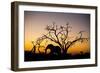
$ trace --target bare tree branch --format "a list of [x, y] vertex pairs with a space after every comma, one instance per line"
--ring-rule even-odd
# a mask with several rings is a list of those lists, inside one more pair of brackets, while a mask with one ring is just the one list
[[84, 40], [88, 40], [88, 38], [83, 38], [83, 32], [85, 31], [81, 31], [78, 33], [79, 35], [80, 36], [74, 39], [76, 40], [70, 41], [70, 39], [68, 39], [70, 32], [72, 28], [71, 25], [70, 27], [68, 22], [66, 25], [67, 26], [62, 26], [62, 25], [59, 27], [57, 26], [55, 22], [53, 22], [51, 26], [49, 25], [46, 26], [46, 29], [48, 33], [43, 35], [43, 36], [38, 39], [36, 43], [39, 45], [40, 45], [43, 40], [47, 39], [53, 42], [54, 42], [60, 46], [58, 47], [61, 47], [63, 51], [63, 52], [67, 52], [68, 48], [75, 44], [77, 41], [83, 42]]
[[[83, 40], [88, 40], [88, 38], [79, 38], [77, 39], [76, 39], [67, 43], [66, 44], [67, 48], [66, 46], [66, 52], [67, 50], [67, 49], [73, 45], [78, 41], [81, 41], [82, 44]], [[67, 44], [70, 43], [69, 45]], [[67, 45], [68, 45], [68, 46], [67, 47]]]

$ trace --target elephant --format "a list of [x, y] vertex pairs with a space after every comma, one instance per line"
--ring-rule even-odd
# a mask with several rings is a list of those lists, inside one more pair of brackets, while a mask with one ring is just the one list
[[47, 45], [47, 46], [45, 50], [45, 54], [47, 54], [47, 51], [49, 48], [50, 52], [49, 54], [54, 55], [60, 55], [61, 53], [61, 48], [59, 46], [55, 46], [51, 44]]

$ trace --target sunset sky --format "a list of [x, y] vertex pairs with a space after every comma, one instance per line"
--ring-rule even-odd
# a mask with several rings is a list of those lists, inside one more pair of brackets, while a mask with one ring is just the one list
[[[69, 22], [69, 25], [72, 26], [72, 30], [70, 34], [71, 37], [74, 38], [75, 38], [76, 35], [77, 37], [78, 32], [81, 31], [85, 31], [84, 35], [82, 36], [87, 37], [89, 37], [90, 29], [90, 15], [88, 14], [81, 14], [77, 13], [79, 14], [71, 13], [62, 13], [56, 12], [58, 13], [50, 12], [43, 12], [29, 11], [25, 11], [24, 13], [24, 17], [25, 31], [25, 35], [24, 40], [25, 38], [24, 42], [25, 40], [24, 46], [25, 44], [25, 50], [30, 50], [32, 49], [32, 45], [31, 41], [36, 41], [36, 39], [42, 36], [42, 35], [47, 33], [47, 30], [46, 32], [45, 27], [48, 25], [52, 25], [52, 22], [55, 22], [57, 26], [64, 25], [64, 27], [66, 23]], [[85, 52], [89, 52], [90, 46], [90, 45], [89, 41], [84, 41], [83, 43], [79, 43], [79, 42], [74, 45], [75, 46], [69, 47], [71, 48], [67, 51], [70, 53], [83, 51]]]

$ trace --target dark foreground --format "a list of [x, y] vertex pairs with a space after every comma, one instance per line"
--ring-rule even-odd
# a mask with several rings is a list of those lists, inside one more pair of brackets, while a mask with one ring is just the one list
[[48, 54], [40, 53], [42, 54], [36, 53], [32, 53], [29, 51], [25, 51], [24, 54], [24, 61], [39, 61], [52, 60], [63, 60], [67, 59], [65, 60], [70, 59], [85, 59], [90, 58], [90, 53], [84, 53], [86, 54], [81, 53], [76, 55], [66, 54], [67, 55], [63, 54], [57, 55], [55, 54], [51, 55], [53, 54]]

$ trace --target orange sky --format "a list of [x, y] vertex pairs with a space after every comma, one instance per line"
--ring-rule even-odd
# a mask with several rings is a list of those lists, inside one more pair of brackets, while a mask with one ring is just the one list
[[[78, 42], [74, 44], [76, 45], [71, 46], [68, 50], [68, 53], [75, 54], [82, 52], [81, 51], [85, 53], [89, 52], [90, 50], [90, 45], [89, 41], [85, 41], [82, 43]], [[25, 50], [29, 51], [30, 49], [31, 51], [32, 46], [31, 42], [26, 42], [25, 46]], [[43, 52], [44, 52], [44, 49], [46, 48], [40, 48], [40, 51]], [[53, 44], [57, 45], [56, 44], [52, 42], [48, 42]], [[38, 49], [35, 51], [38, 52]], [[46, 47], [48, 43], [47, 43], [45, 47]], [[44, 46], [44, 44], [41, 45]]]
[[[71, 27], [72, 25], [72, 30], [70, 34], [70, 37], [76, 38], [75, 37], [79, 31], [85, 31], [86, 33], [85, 32], [84, 37], [89, 37], [90, 29], [90, 15], [88, 14], [82, 14], [66, 13], [55, 13], [51, 12], [53, 13], [45, 12], [39, 12], [29, 11], [25, 11], [24, 15], [25, 19], [24, 24], [25, 22], [25, 38], [24, 36], [25, 48], [23, 49], [27, 50], [31, 50], [32, 49], [32, 45], [31, 41], [36, 41], [36, 39], [42, 36], [42, 35], [47, 33], [47, 31], [45, 29], [46, 25], [52, 25], [52, 22], [55, 21], [58, 26], [63, 25], [65, 25], [68, 21], [70, 24]], [[90, 48], [90, 44], [89, 41], [84, 41], [83, 43], [77, 42], [76, 44], [69, 48], [68, 53], [79, 53], [81, 51], [85, 52], [89, 52]], [[50, 42], [46, 43], [47, 44], [51, 43], [54, 44], [55, 44], [55, 43], [48, 41]], [[41, 51], [45, 50], [42, 48], [41, 48], [42, 49]], [[42, 45], [44, 46], [43, 44], [45, 43], [44, 41]]]

